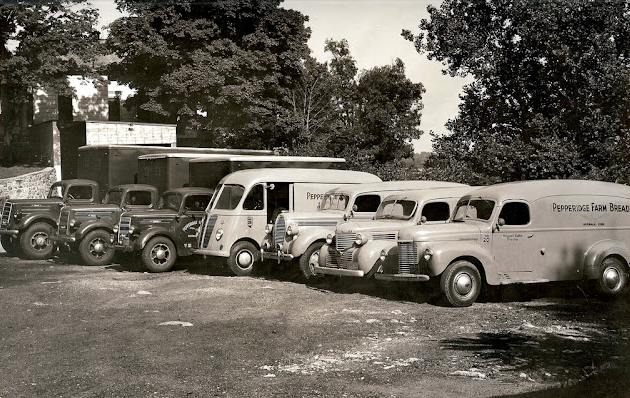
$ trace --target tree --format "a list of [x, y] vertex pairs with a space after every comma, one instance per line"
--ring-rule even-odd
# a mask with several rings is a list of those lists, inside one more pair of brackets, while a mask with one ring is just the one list
[[[0, 84], [2, 88], [2, 148], [11, 148], [11, 140], [15, 129], [20, 128], [20, 139], [29, 141], [26, 132], [28, 125], [26, 115], [30, 97], [37, 89], [46, 89], [59, 95], [70, 96], [75, 93], [68, 84], [67, 75], [82, 75], [86, 77], [98, 78], [95, 61], [101, 53], [99, 34], [95, 28], [98, 16], [97, 11], [88, 7], [76, 8], [84, 0], [58, 0], [43, 2], [18, 2], [0, 5]], [[10, 151], [4, 151], [0, 155], [4, 163], [8, 165]]]
[[445, 64], [445, 72], [454, 75], [472, 75], [476, 81], [464, 89], [458, 117], [448, 123], [449, 134], [435, 139], [434, 154], [427, 163], [430, 172], [443, 177], [446, 170], [455, 173], [455, 179], [468, 182], [486, 183], [534, 178], [590, 178], [610, 180], [626, 180], [630, 166], [627, 150], [629, 139], [630, 29], [630, 14], [627, 2], [609, 1], [569, 0], [531, 3], [525, 0], [504, 0], [474, 1], [446, 0], [439, 8], [429, 7], [430, 20], [421, 20], [421, 33], [416, 35], [404, 30], [403, 35], [414, 42], [418, 51]]
[[311, 33], [303, 26], [307, 18], [296, 11], [278, 8], [282, 0], [224, 0], [208, 2], [188, 1], [167, 3], [126, 0], [117, 0], [119, 7], [130, 14], [112, 23], [108, 43], [121, 61], [111, 66], [110, 76], [138, 91], [130, 104], [151, 113], [155, 121], [178, 121], [180, 126], [192, 127], [199, 131], [199, 143], [204, 146], [225, 146], [255, 148], [272, 148], [283, 144], [289, 127], [287, 114], [291, 101], [287, 94], [300, 72], [301, 60], [305, 59], [309, 52], [306, 42]]

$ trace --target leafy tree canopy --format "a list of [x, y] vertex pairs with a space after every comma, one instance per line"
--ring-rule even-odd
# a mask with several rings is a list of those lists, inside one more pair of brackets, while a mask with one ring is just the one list
[[526, 0], [499, 0], [477, 1], [445, 0], [439, 8], [429, 7], [430, 19], [420, 21], [421, 34], [415, 35], [405, 30], [402, 35], [414, 42], [418, 51], [445, 64], [445, 72], [454, 75], [472, 75], [477, 80], [464, 89], [458, 117], [446, 124], [451, 133], [435, 139], [435, 153], [426, 164], [433, 174], [444, 178], [446, 173], [452, 173], [453, 178], [472, 183], [485, 183], [536, 178], [588, 178], [626, 181], [630, 167], [629, 148], [630, 56], [630, 15], [628, 1], [562, 0], [531, 3]]

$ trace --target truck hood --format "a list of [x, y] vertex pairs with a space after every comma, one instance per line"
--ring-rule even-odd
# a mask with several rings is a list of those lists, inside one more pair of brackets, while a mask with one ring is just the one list
[[428, 241], [459, 241], [473, 239], [478, 239], [481, 232], [481, 223], [468, 222], [453, 222], [445, 224], [433, 225], [429, 228], [425, 228], [421, 226], [411, 226], [400, 229], [398, 235], [398, 240], [412, 240], [417, 242]]
[[337, 213], [320, 211], [322, 212], [309, 212], [289, 213], [283, 214], [287, 226], [290, 223], [295, 223], [301, 226], [311, 226], [336, 225], [342, 218], [344, 213]]
[[170, 210], [149, 210], [145, 211], [137, 211], [127, 212], [122, 214], [121, 219], [125, 217], [131, 217], [131, 224], [137, 226], [154, 226], [162, 224], [168, 224], [172, 222], [175, 218], [177, 216], [177, 212]]
[[76, 205], [68, 206], [64, 207], [64, 210], [73, 212], [82, 211], [94, 212], [95, 211], [104, 212], [109, 211], [111, 212], [119, 210], [119, 208], [117, 205], [109, 204], [88, 204], [84, 205]]
[[45, 206], [59, 204], [63, 203], [61, 199], [57, 198], [43, 198], [41, 199], [7, 199], [6, 201], [14, 204], [15, 205], [43, 205]]
[[370, 221], [354, 222], [351, 221], [347, 222], [343, 222], [337, 225], [336, 233], [348, 233], [371, 232], [393, 231], [397, 231], [403, 227], [409, 225], [409, 221], [395, 220], [368, 220]]

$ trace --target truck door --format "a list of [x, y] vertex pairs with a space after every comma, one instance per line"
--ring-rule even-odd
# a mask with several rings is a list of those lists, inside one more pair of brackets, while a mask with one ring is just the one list
[[531, 220], [528, 203], [523, 202], [511, 201], [503, 204], [496, 222], [496, 226], [492, 235], [492, 250], [501, 283], [508, 283], [521, 281], [533, 281], [535, 277], [533, 271], [540, 266], [541, 258], [539, 247], [539, 235], [531, 229]]
[[289, 211], [291, 202], [290, 197], [290, 188], [289, 190], [290, 183], [284, 182], [267, 183], [267, 223], [274, 223], [278, 215], [283, 211]]

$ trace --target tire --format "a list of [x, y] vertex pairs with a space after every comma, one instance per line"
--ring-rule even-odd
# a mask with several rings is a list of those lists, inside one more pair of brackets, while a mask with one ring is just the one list
[[152, 272], [163, 272], [170, 271], [175, 264], [177, 257], [176, 247], [172, 241], [165, 237], [159, 236], [151, 239], [146, 245], [142, 251], [142, 260], [145, 266]]
[[97, 266], [110, 264], [115, 256], [115, 251], [112, 247], [108, 247], [110, 233], [106, 230], [102, 229], [98, 229], [88, 233], [81, 241], [79, 244], [78, 249], [82, 261], [87, 265], [93, 265]]
[[20, 251], [19, 242], [18, 238], [14, 238], [9, 235], [0, 235], [0, 243], [5, 251], [9, 256], [15, 256], [19, 255]]
[[471, 263], [467, 261], [457, 261], [447, 267], [441, 276], [440, 281], [441, 292], [447, 304], [454, 307], [463, 307], [472, 305], [480, 294], [482, 282], [481, 276], [478, 269]]
[[253, 273], [255, 264], [259, 261], [260, 258], [259, 253], [255, 245], [247, 241], [243, 241], [235, 244], [230, 251], [230, 255], [227, 260], [228, 266], [233, 273], [238, 276], [251, 276]]
[[53, 232], [53, 227], [49, 224], [42, 222], [37, 222], [28, 227], [20, 236], [19, 242], [21, 250], [25, 257], [29, 259], [40, 260], [49, 258], [52, 256], [55, 246], [50, 238]]
[[299, 266], [302, 273], [305, 278], [308, 279], [318, 276], [314, 271], [313, 267], [318, 264], [320, 250], [324, 243], [322, 242], [316, 242], [311, 244], [299, 259]]
[[622, 294], [627, 290], [628, 280], [627, 270], [625, 264], [619, 259], [612, 257], [608, 257], [601, 263], [598, 275], [597, 286], [597, 291], [602, 294], [608, 296], [617, 296]]

